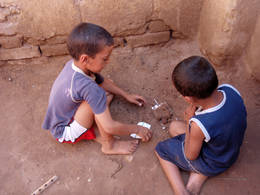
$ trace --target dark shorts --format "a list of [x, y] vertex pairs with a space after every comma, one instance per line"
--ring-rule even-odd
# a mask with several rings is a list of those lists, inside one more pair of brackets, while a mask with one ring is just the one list
[[170, 162], [171, 162], [180, 168], [186, 171], [191, 171], [198, 172], [191, 164], [186, 158], [184, 154], [184, 146], [185, 134], [182, 134], [177, 136], [158, 143], [156, 147], [156, 151], [161, 158]]
[[182, 134], [177, 136], [158, 143], [156, 147], [156, 151], [161, 158], [170, 162], [171, 162], [180, 168], [186, 171], [191, 171], [208, 176], [215, 176], [223, 172], [228, 169], [228, 167], [224, 167], [214, 166], [214, 164], [208, 160], [207, 162], [201, 155], [195, 160], [191, 160], [193, 161], [187, 159], [184, 153], [184, 146], [185, 134]]

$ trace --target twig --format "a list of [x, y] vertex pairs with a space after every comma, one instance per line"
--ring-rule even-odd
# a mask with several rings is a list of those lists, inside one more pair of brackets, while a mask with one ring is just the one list
[[54, 176], [51, 178], [45, 183], [34, 191], [31, 195], [37, 195], [41, 193], [42, 192], [52, 184], [59, 178], [55, 175], [56, 176]]
[[110, 159], [115, 162], [116, 162], [118, 166], [116, 170], [112, 173], [110, 177], [113, 178], [115, 178], [115, 175], [123, 168], [122, 163], [119, 162], [113, 159]]

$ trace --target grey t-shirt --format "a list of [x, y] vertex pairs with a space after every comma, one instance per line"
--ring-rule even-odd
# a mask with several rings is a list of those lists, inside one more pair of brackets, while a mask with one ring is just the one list
[[44, 121], [42, 127], [51, 131], [51, 132], [55, 138], [59, 138], [62, 136], [64, 129], [69, 123], [82, 101], [87, 101], [91, 108], [94, 114], [99, 114], [104, 112], [106, 108], [106, 94], [104, 90], [97, 84], [103, 83], [103, 78], [100, 74], [95, 74], [96, 79], [93, 78], [87, 75], [80, 69], [74, 65], [73, 60], [67, 62], [65, 66], [56, 79], [52, 87], [49, 99], [49, 103]]

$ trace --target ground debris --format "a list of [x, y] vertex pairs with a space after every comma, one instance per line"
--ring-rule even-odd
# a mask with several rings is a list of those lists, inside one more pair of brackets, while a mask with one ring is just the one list
[[45, 190], [46, 189], [58, 179], [58, 178], [56, 175], [51, 178], [46, 182], [38, 188], [32, 193], [31, 194], [31, 195], [35, 195], [39, 194]]
[[117, 164], [117, 167], [110, 176], [111, 178], [115, 178], [115, 176], [123, 167], [123, 166], [122, 162], [112, 158], [109, 159]]
[[166, 124], [171, 121], [171, 119], [173, 115], [173, 111], [169, 104], [166, 102], [158, 103], [155, 99], [156, 104], [152, 107], [153, 115], [154, 113], [155, 118], [163, 124]]

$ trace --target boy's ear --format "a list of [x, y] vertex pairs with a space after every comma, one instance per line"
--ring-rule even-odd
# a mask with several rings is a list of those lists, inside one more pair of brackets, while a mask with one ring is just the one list
[[89, 56], [86, 54], [82, 54], [81, 56], [80, 54], [79, 60], [81, 64], [87, 64], [89, 60]]
[[184, 96], [185, 101], [191, 104], [195, 103], [194, 102], [194, 99], [192, 97], [188, 96]]

